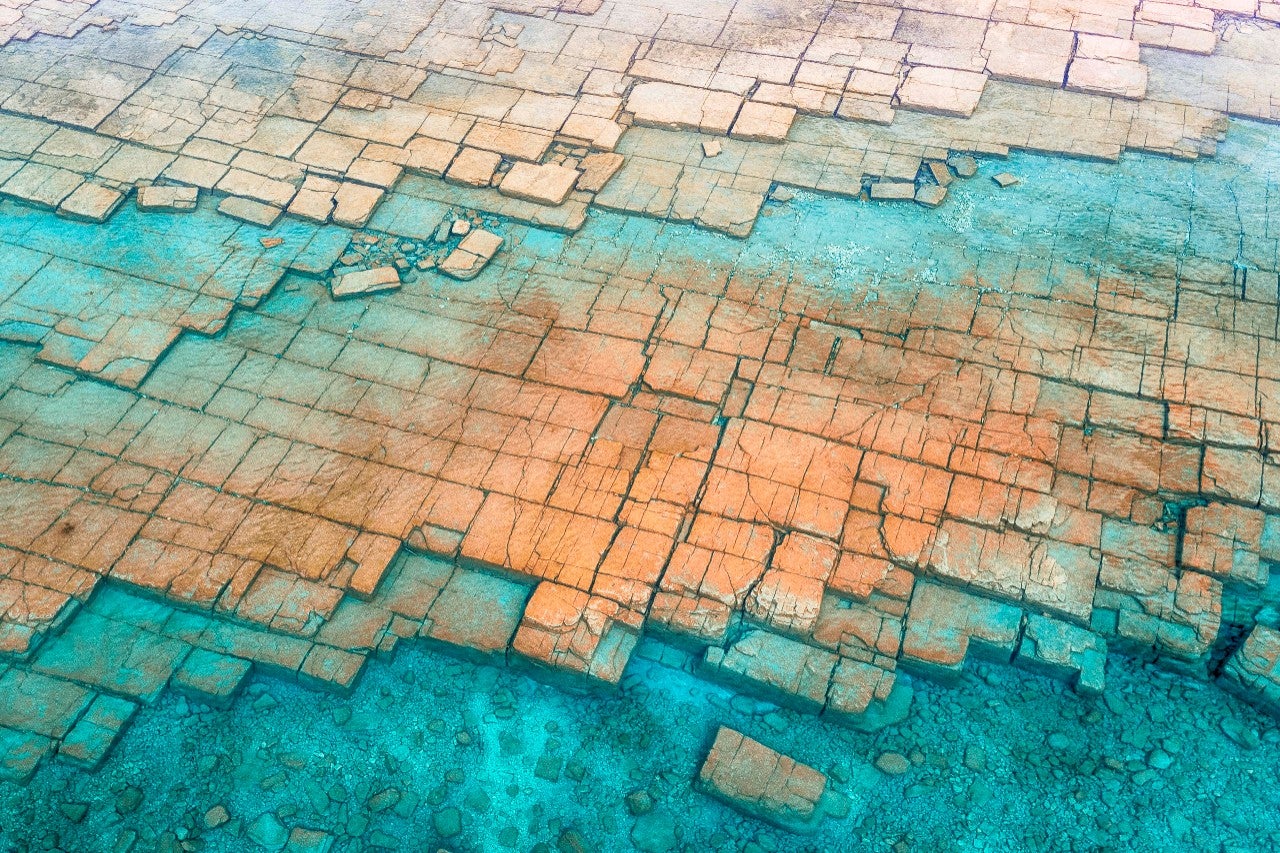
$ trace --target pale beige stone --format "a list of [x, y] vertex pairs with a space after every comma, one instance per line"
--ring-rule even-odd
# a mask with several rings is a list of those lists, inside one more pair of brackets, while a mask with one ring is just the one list
[[445, 174], [445, 181], [476, 187], [484, 187], [489, 186], [502, 157], [497, 153], [476, 148], [464, 147], [456, 156]]
[[785, 141], [796, 114], [795, 108], [748, 101], [742, 107], [730, 131], [731, 137], [749, 141], [781, 143]]
[[573, 189], [581, 173], [575, 169], [553, 164], [536, 165], [519, 161], [507, 172], [499, 186], [499, 192], [508, 196], [547, 205], [557, 205], [563, 202]]

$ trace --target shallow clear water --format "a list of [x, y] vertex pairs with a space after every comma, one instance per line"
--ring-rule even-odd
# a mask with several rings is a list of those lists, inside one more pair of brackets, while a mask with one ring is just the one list
[[[393, 660], [373, 663], [352, 697], [337, 697], [261, 676], [228, 712], [209, 710], [168, 694], [140, 711], [102, 769], [90, 774], [51, 762], [24, 789], [0, 783], [0, 849], [109, 850], [136, 836], [138, 850], [173, 849], [182, 841], [209, 850], [256, 849], [243, 830], [258, 820], [258, 836], [275, 828], [261, 816], [331, 834], [339, 849], [572, 850], [1268, 850], [1280, 845], [1280, 737], [1273, 722], [1212, 686], [1113, 658], [1106, 700], [1079, 698], [1059, 684], [1003, 667], [975, 666], [956, 689], [917, 681], [914, 711], [906, 723], [872, 736], [750, 700], [642, 656], [634, 658], [619, 695], [576, 695], [502, 668], [469, 664], [408, 643]], [[985, 164], [978, 178], [956, 184], [944, 208], [864, 203], [803, 193], [787, 204], [770, 204], [749, 240], [740, 241], [676, 224], [602, 214], [574, 237], [503, 223], [518, 270], [545, 258], [593, 266], [625, 255], [634, 270], [733, 268], [735, 276], [803, 280], [851, 313], [892, 313], [934, 287], [1018, 290], [1080, 298], [1074, 282], [1115, 276], [1167, 285], [1182, 275], [1223, 278], [1225, 287], [1275, 287], [1280, 223], [1280, 131], [1237, 122], [1215, 158], [1192, 163], [1128, 155], [1117, 164], [1083, 163], [1027, 154]], [[6, 203], [0, 212], [0, 283], [39, 251], [178, 284], [225, 272], [229, 281], [250, 277], [261, 229], [233, 224], [205, 210], [185, 217], [122, 211], [105, 227], [79, 225]], [[827, 773], [849, 801], [849, 816], [828, 820], [814, 837], [793, 836], [744, 818], [689, 786], [717, 724], [728, 724]], [[260, 307], [235, 314], [231, 331], [247, 335], [264, 316], [300, 316], [324, 297], [315, 285], [292, 277]], [[316, 252], [304, 265], [327, 266], [346, 245], [347, 232], [286, 221], [271, 232]], [[454, 283], [430, 275], [405, 291], [464, 295], [501, 288], [501, 282]], [[44, 296], [53, 308], [74, 308], [86, 295], [51, 276]], [[885, 750], [908, 754], [913, 767], [901, 776], [886, 776], [871, 764]], [[1013, 171], [1024, 183], [1002, 191], [985, 178], [995, 171]], [[210, 354], [226, 341], [188, 337], [179, 346]], [[204, 815], [222, 804], [232, 821], [209, 830]], [[24, 320], [0, 307], [0, 328]], [[147, 294], [126, 308], [145, 314]]]

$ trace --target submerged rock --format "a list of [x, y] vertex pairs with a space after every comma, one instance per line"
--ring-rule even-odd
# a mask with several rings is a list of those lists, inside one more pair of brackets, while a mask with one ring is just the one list
[[401, 284], [399, 273], [392, 265], [372, 269], [346, 273], [334, 279], [331, 290], [335, 299], [365, 295], [399, 288]]
[[822, 802], [827, 780], [825, 775], [727, 727], [721, 727], [695, 782], [699, 788], [743, 812], [789, 830], [800, 832], [814, 831], [824, 814]]

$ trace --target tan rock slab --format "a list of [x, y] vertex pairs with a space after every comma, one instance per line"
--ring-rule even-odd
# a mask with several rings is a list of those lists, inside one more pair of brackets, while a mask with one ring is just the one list
[[217, 208], [218, 212], [236, 219], [269, 228], [274, 225], [282, 213], [282, 208], [252, 199], [235, 196], [228, 196], [221, 201]]
[[905, 109], [941, 115], [966, 118], [972, 115], [977, 106], [986, 83], [987, 74], [921, 65], [911, 67], [896, 96], [900, 106]]
[[646, 82], [635, 85], [625, 106], [634, 116], [637, 124], [676, 129], [700, 130], [705, 132], [728, 133], [742, 103], [742, 98], [734, 94], [663, 82]]
[[1139, 99], [1145, 96], [1148, 82], [1148, 70], [1140, 61], [1140, 48], [1137, 41], [1095, 35], [1081, 34], [1077, 42], [1075, 55], [1068, 71], [1065, 88], [1072, 91]]
[[721, 727], [699, 772], [697, 787], [749, 815], [793, 831], [812, 831], [823, 816], [822, 800], [827, 781], [825, 775], [728, 727]]
[[332, 296], [336, 299], [365, 295], [399, 288], [401, 283], [398, 271], [392, 265], [347, 273], [335, 278], [331, 287]]
[[198, 200], [199, 188], [194, 186], [151, 186], [139, 187], [136, 194], [136, 204], [140, 210], [172, 210], [187, 211], [195, 209]]
[[445, 181], [475, 187], [488, 187], [501, 160], [501, 156], [495, 152], [465, 146], [457, 155], [445, 174]]
[[569, 196], [578, 180], [580, 174], [578, 170], [564, 166], [549, 163], [539, 165], [523, 162], [517, 162], [504, 177], [498, 188], [500, 193], [507, 196], [546, 205], [559, 205]]
[[57, 207], [59, 213], [70, 218], [96, 223], [101, 223], [107, 220], [123, 200], [124, 196], [121, 192], [86, 180]]
[[795, 108], [751, 101], [747, 101], [742, 107], [730, 131], [730, 137], [749, 141], [779, 143], [785, 142], [796, 113]]
[[587, 155], [580, 164], [581, 174], [577, 182], [577, 189], [586, 192], [599, 192], [609, 181], [623, 164], [624, 158], [621, 154], [599, 152]]

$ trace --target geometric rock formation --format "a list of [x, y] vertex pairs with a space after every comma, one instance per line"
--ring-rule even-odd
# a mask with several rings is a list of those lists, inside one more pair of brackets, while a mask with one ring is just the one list
[[128, 723], [137, 707], [134, 703], [115, 697], [99, 695], [59, 745], [58, 752], [59, 758], [89, 769], [99, 766]]
[[1206, 662], [1221, 625], [1222, 582], [1202, 573], [1175, 568], [1176, 534], [1149, 527], [1105, 519], [1101, 531], [1102, 565], [1095, 594], [1091, 629], [1134, 651], [1198, 668]]
[[913, 200], [916, 195], [916, 188], [914, 183], [906, 182], [878, 181], [870, 185], [869, 197], [874, 200]]
[[825, 775], [732, 729], [721, 726], [699, 772], [696, 787], [748, 815], [794, 832], [814, 831], [825, 813], [823, 800], [827, 779]]
[[638, 641], [643, 618], [641, 614], [621, 607], [616, 602], [550, 581], [543, 581], [536, 588], [527, 605], [513, 643], [513, 650], [531, 661], [545, 664], [555, 671], [577, 673], [606, 684], [615, 685], [620, 681], [631, 653]]
[[1269, 573], [1260, 561], [1259, 553], [1265, 516], [1260, 510], [1215, 502], [1204, 506], [1194, 506], [1187, 509], [1180, 554], [1181, 565], [1220, 578], [1225, 582], [1260, 588], [1266, 585]]
[[810, 713], [819, 713], [826, 703], [829, 686], [839, 657], [831, 652], [765, 631], [751, 630], [725, 650], [715, 646], [707, 648], [701, 667], [708, 675], [728, 684], [745, 688], [749, 692], [766, 696], [771, 700]]
[[592, 153], [583, 158], [580, 164], [581, 174], [577, 181], [576, 188], [586, 192], [598, 192], [604, 187], [622, 165], [624, 161], [622, 154], [610, 153]]
[[1255, 625], [1243, 644], [1228, 659], [1219, 678], [1222, 685], [1246, 700], [1280, 717], [1280, 630], [1262, 625]]
[[1024, 635], [1015, 660], [1019, 666], [1069, 681], [1077, 691], [1083, 694], [1097, 695], [1102, 693], [1105, 685], [1106, 640], [1079, 626], [1037, 614], [1029, 614]]
[[1067, 74], [1065, 89], [1073, 91], [1135, 99], [1144, 98], [1147, 89], [1148, 68], [1140, 62], [1140, 47], [1137, 41], [1100, 35], [1082, 33], [1077, 36], [1075, 54]]
[[331, 287], [333, 298], [338, 299], [371, 294], [399, 288], [401, 283], [399, 274], [396, 268], [391, 265], [346, 273], [333, 279]]
[[981, 657], [1004, 663], [1011, 661], [1019, 635], [1022, 613], [1017, 607], [983, 598], [952, 588], [926, 582], [917, 584], [911, 600], [902, 647], [902, 664], [929, 676], [945, 681], [954, 681], [960, 676], [967, 654], [971, 649]]
[[762, 103], [754, 101], [748, 101], [743, 104], [729, 133], [731, 137], [748, 141], [778, 143], [785, 142], [796, 113], [794, 108]]
[[626, 109], [634, 115], [636, 124], [661, 127], [673, 130], [693, 130], [723, 134], [728, 132], [742, 104], [742, 98], [729, 92], [720, 92], [663, 82], [640, 82], [633, 87], [626, 103]]
[[465, 146], [456, 156], [445, 174], [445, 181], [472, 187], [488, 187], [501, 160], [501, 155], [493, 152]]
[[119, 205], [125, 196], [120, 191], [91, 182], [86, 181], [61, 202], [58, 208], [59, 213], [70, 218], [99, 224], [105, 222]]
[[573, 189], [581, 174], [578, 170], [552, 163], [537, 165], [525, 162], [517, 162], [504, 176], [498, 188], [499, 192], [507, 196], [544, 205], [560, 205]]
[[227, 196], [217, 206], [218, 212], [230, 217], [266, 228], [272, 227], [278, 220], [283, 212], [281, 207], [238, 196]]
[[789, 533], [776, 550], [771, 566], [756, 584], [746, 602], [746, 611], [748, 615], [779, 631], [804, 637], [811, 632], [818, 618], [825, 584], [835, 565], [839, 550], [833, 542], [799, 533]]
[[953, 69], [918, 65], [909, 70], [897, 94], [899, 105], [905, 109], [947, 116], [966, 117], [971, 116], [978, 104], [987, 80], [987, 74]]
[[862, 731], [875, 731], [906, 719], [910, 709], [912, 692], [907, 676], [853, 658], [842, 657], [832, 674], [823, 715], [840, 723]]
[[439, 266], [440, 271], [458, 280], [469, 280], [477, 276], [502, 245], [504, 239], [483, 229], [476, 229], [467, 234], [457, 248], [453, 250]]
[[172, 686], [176, 691], [216, 708], [228, 708], [252, 669], [249, 661], [196, 648], [191, 651], [173, 676]]
[[199, 187], [149, 185], [137, 188], [136, 201], [139, 210], [179, 210], [183, 211], [195, 209], [197, 203]]
[[460, 567], [456, 569], [440, 591], [424, 621], [421, 635], [446, 643], [452, 650], [468, 657], [504, 657], [521, 619], [531, 592], [529, 586], [497, 575]]
[[948, 191], [945, 186], [935, 185], [931, 184], [920, 187], [915, 194], [914, 198], [916, 202], [926, 207], [933, 208], [940, 206], [945, 199]]

